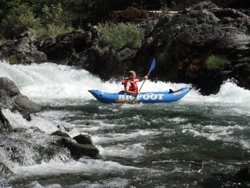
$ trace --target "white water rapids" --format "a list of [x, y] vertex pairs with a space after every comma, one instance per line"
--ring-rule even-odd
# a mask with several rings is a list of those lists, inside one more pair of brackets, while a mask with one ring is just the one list
[[[60, 175], [76, 174], [72, 179], [76, 179], [74, 185], [93, 187], [124, 187], [135, 184], [143, 179], [146, 183], [147, 176], [142, 175], [137, 177], [126, 174], [146, 173], [164, 179], [166, 172], [192, 174], [185, 165], [180, 164], [172, 158], [164, 161], [171, 166], [165, 168], [151, 167], [146, 165], [138, 166], [130, 164], [119, 163], [117, 158], [123, 158], [135, 161], [145, 155], [153, 155], [170, 153], [176, 150], [177, 146], [170, 149], [166, 146], [157, 146], [150, 148], [147, 137], [157, 139], [162, 136], [162, 140], [175, 134], [179, 133], [197, 141], [208, 142], [208, 149], [210, 143], [223, 142], [225, 147], [230, 147], [235, 144], [240, 148], [247, 151], [250, 149], [249, 124], [244, 123], [250, 118], [250, 91], [239, 87], [229, 80], [222, 85], [219, 94], [202, 97], [197, 90], [191, 90], [186, 96], [176, 103], [156, 105], [144, 104], [132, 105], [126, 104], [118, 105], [100, 104], [87, 90], [94, 89], [105, 91], [119, 91], [123, 89], [122, 83], [108, 82], [103, 82], [96, 76], [84, 70], [78, 70], [68, 66], [49, 63], [25, 65], [12, 65], [0, 61], [0, 77], [7, 77], [15, 82], [21, 93], [41, 106], [50, 108], [31, 116], [33, 121], [27, 122], [19, 113], [13, 113], [8, 110], [2, 110], [14, 128], [21, 127], [28, 128], [37, 127], [46, 133], [50, 134], [58, 129], [57, 125], [61, 125], [70, 129], [68, 133], [72, 138], [81, 133], [89, 134], [93, 140], [93, 144], [99, 149], [100, 153], [106, 160], [82, 159], [75, 161], [62, 154], [49, 161], [45, 161], [41, 164], [34, 164], [31, 158], [32, 154], [30, 150], [25, 150], [25, 155], [28, 164], [21, 165], [10, 161], [6, 155], [0, 154], [0, 162], [4, 163], [15, 175], [11, 179], [25, 179], [30, 187], [63, 187], [63, 183], [40, 182], [36, 180], [32, 181], [32, 177], [44, 177]], [[142, 91], [168, 91], [170, 88], [174, 90], [184, 87], [190, 87], [192, 85], [161, 82], [156, 83], [147, 80], [144, 85]], [[98, 175], [98, 179], [82, 181], [76, 178], [80, 174], [84, 174], [88, 177]], [[194, 114], [206, 116], [204, 120], [193, 119], [191, 124], [188, 119]], [[201, 172], [207, 166], [202, 162], [202, 166], [195, 173]], [[41, 138], [37, 138], [36, 142], [42, 144], [46, 141]], [[154, 178], [154, 186], [166, 185], [157, 182]], [[226, 167], [225, 163], [221, 162], [222, 168], [230, 169], [230, 165]], [[217, 122], [215, 118], [221, 119], [223, 126]], [[167, 123], [175, 125], [171, 127], [163, 127]], [[185, 146], [181, 145], [181, 151], [185, 152]], [[195, 146], [189, 146], [189, 150], [195, 150]], [[238, 119], [234, 123], [234, 116]], [[117, 160], [112, 161], [112, 156]], [[208, 158], [205, 163], [210, 163]], [[144, 118], [147, 114], [150, 117]], [[134, 110], [134, 114], [129, 113]], [[61, 157], [65, 157], [64, 162]], [[172, 184], [177, 186], [177, 182]], [[179, 167], [174, 166], [178, 163]]]

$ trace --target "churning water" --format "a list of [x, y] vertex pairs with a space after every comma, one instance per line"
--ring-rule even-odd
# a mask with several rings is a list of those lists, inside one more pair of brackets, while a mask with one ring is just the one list
[[[249, 129], [250, 109], [250, 91], [237, 87], [233, 82], [227, 81], [222, 85], [219, 93], [215, 95], [205, 96], [200, 95], [198, 91], [192, 90], [178, 102], [163, 104], [103, 104], [96, 100], [87, 90], [92, 89], [97, 89], [105, 91], [119, 91], [123, 89], [121, 83], [109, 82], [103, 82], [97, 77], [84, 70], [79, 70], [66, 66], [49, 63], [26, 65], [10, 65], [4, 62], [0, 62], [0, 77], [7, 77], [15, 82], [20, 91], [43, 108], [41, 112], [32, 115], [32, 121], [26, 122], [19, 113], [13, 113], [8, 110], [2, 110], [14, 128], [29, 128], [36, 127], [48, 134], [58, 130], [58, 124], [72, 137], [84, 132], [91, 136], [94, 144], [100, 151], [101, 159], [81, 159], [77, 161], [71, 159], [67, 153], [60, 152], [51, 159], [38, 164], [32, 159], [36, 152], [23, 144], [18, 145], [22, 148], [24, 162], [12, 161], [0, 146], [0, 162], [8, 167], [13, 173], [11, 177], [0, 178], [0, 186], [19, 187], [202, 187], [202, 182], [214, 173], [230, 173], [234, 175], [239, 169], [248, 166], [250, 154], [250, 133]], [[188, 87], [192, 85], [145, 81], [142, 91], [166, 91], [183, 87]], [[49, 137], [25, 138], [28, 143], [34, 143], [45, 146], [48, 142]], [[13, 139], [16, 135], [10, 134]]]

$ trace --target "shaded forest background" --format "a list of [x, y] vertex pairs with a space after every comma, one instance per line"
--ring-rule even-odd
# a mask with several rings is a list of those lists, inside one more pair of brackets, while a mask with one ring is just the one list
[[[111, 11], [123, 10], [130, 6], [132, 6], [142, 10], [181, 10], [191, 5], [203, 1], [201, 0], [130, 0], [132, 1], [124, 0], [115, 1], [111, 0], [0, 0], [0, 37], [1, 41], [14, 38], [19, 34], [29, 29], [34, 30], [39, 37], [56, 35], [74, 30], [79, 28], [86, 29], [89, 23], [94, 25], [105, 20]], [[226, 8], [247, 9], [250, 7], [250, 0], [210, 0], [220, 7]]]

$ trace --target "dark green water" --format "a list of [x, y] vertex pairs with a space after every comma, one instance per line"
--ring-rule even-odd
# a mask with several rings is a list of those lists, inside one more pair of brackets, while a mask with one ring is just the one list
[[[25, 128], [28, 132], [21, 134], [13, 133], [1, 138], [0, 153], [0, 170], [4, 177], [0, 177], [0, 187], [44, 187], [48, 188], [73, 187], [88, 187], [92, 188], [101, 187], [154, 187], [158, 188], [201, 187], [240, 187], [240, 183], [226, 178], [230, 175], [235, 175], [240, 169], [248, 166], [250, 161], [250, 133], [249, 129], [250, 109], [250, 92], [238, 87], [229, 81], [223, 84], [218, 94], [209, 96], [201, 96], [198, 91], [192, 90], [182, 99], [178, 102], [166, 104], [104, 104], [95, 100], [87, 90], [92, 89], [106, 90], [111, 88], [116, 91], [121, 90], [121, 84], [104, 82], [83, 70], [76, 70], [66, 66], [47, 63], [39, 65], [33, 64], [28, 66], [18, 65], [12, 66], [6, 63], [1, 63], [0, 74], [13, 80], [17, 85], [21, 92], [43, 107], [43, 111], [32, 115], [32, 121], [28, 122], [19, 114], [4, 110], [3, 112], [15, 128]], [[94, 144], [99, 150], [102, 159], [92, 159], [82, 158], [76, 161], [71, 158], [68, 150], [60, 150], [51, 158], [38, 163], [34, 160], [38, 152], [32, 146], [48, 146], [51, 138], [49, 134], [60, 129], [73, 137], [79, 134], [87, 134], [91, 136]], [[158, 83], [147, 81], [142, 91], [164, 91], [170, 88], [178, 89], [187, 85], [158, 82]], [[16, 153], [21, 161], [13, 160], [12, 147], [17, 148]], [[12, 173], [5, 173], [1, 165], [7, 166]], [[34, 132], [37, 128], [45, 133]], [[208, 185], [214, 182], [213, 186]]]
[[[167, 104], [143, 105], [115, 104], [111, 105], [103, 104], [92, 100], [81, 106], [46, 107], [45, 111], [42, 113], [43, 117], [47, 116], [58, 122], [68, 122], [64, 126], [68, 128], [71, 134], [80, 133], [88, 133], [93, 139], [94, 145], [96, 145], [100, 151], [102, 159], [98, 160], [79, 160], [76, 165], [80, 166], [85, 163], [88, 164], [88, 172], [74, 172], [59, 178], [40, 181], [38, 182], [44, 186], [57, 183], [62, 186], [112, 187], [203, 187], [204, 182], [214, 173], [235, 174], [240, 168], [247, 167], [250, 155], [249, 150], [250, 137], [249, 128], [249, 114], [242, 115], [236, 111], [240, 109], [230, 104], [220, 104], [212, 105], [208, 103], [198, 104], [200, 103], [179, 102]], [[242, 107], [242, 110], [249, 107]], [[54, 116], [55, 113], [60, 116]]]

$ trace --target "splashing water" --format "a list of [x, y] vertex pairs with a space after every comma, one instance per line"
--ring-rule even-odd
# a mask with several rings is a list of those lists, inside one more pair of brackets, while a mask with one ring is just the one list
[[[44, 136], [58, 130], [58, 124], [72, 137], [82, 133], [91, 135], [94, 145], [99, 149], [102, 159], [96, 160], [83, 158], [78, 161], [72, 160], [67, 152], [61, 151], [50, 160], [37, 163], [32, 156], [36, 156], [36, 152], [31, 149], [21, 145], [23, 153], [23, 164], [10, 160], [5, 150], [1, 149], [0, 162], [8, 167], [14, 173], [9, 180], [0, 180], [10, 185], [17, 186], [22, 182], [28, 187], [64, 186], [79, 187], [84, 186], [95, 187], [107, 187], [128, 186], [141, 187], [145, 186], [160, 187], [199, 187], [202, 179], [206, 179], [213, 173], [230, 173], [235, 174], [239, 169], [249, 163], [250, 136], [249, 127], [250, 105], [250, 91], [239, 87], [231, 81], [227, 81], [222, 85], [219, 94], [202, 97], [197, 90], [191, 90], [184, 98], [177, 102], [165, 104], [103, 104], [96, 100], [87, 90], [92, 89], [97, 89], [105, 91], [119, 91], [123, 89], [122, 83], [104, 82], [97, 77], [84, 70], [77, 70], [68, 66], [50, 63], [25, 65], [10, 65], [5, 62], [0, 62], [0, 76], [13, 80], [22, 93], [43, 107], [42, 111], [32, 115], [32, 121], [28, 122], [18, 113], [14, 113], [7, 110], [2, 110], [14, 128], [26, 128], [29, 132], [34, 126], [45, 133], [32, 138], [25, 138], [29, 144], [35, 143], [42, 146], [48, 144], [49, 136]], [[192, 85], [161, 82], [154, 83], [148, 80], [144, 85], [143, 91], [166, 91], [183, 87], [188, 87]], [[18, 134], [10, 134], [9, 138], [15, 139]]]

